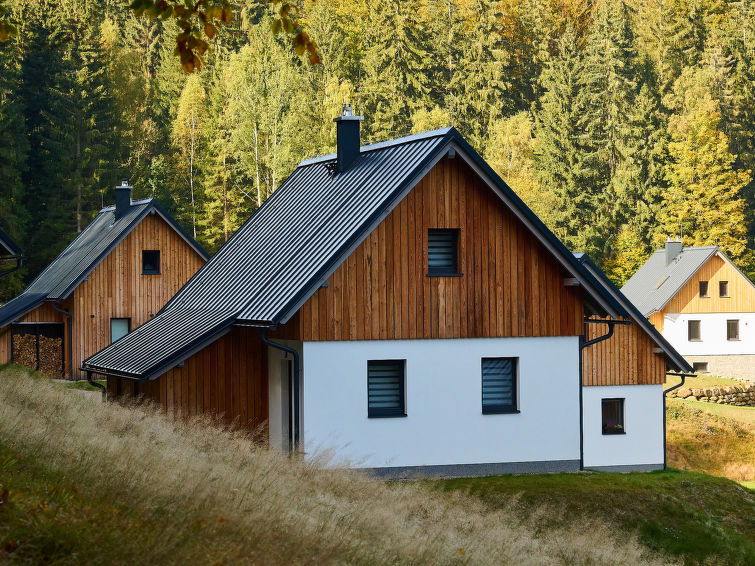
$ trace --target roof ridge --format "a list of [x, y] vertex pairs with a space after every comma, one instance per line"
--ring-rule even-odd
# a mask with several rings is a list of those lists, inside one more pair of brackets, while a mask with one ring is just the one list
[[[433, 137], [442, 137], [455, 128], [451, 127], [439, 128], [441, 129], [432, 130], [392, 139], [360, 146], [360, 153], [365, 153], [376, 150], [383, 149], [426, 139]], [[297, 168], [334, 160], [338, 157], [336, 153], [328, 154], [307, 159], [300, 162]]]

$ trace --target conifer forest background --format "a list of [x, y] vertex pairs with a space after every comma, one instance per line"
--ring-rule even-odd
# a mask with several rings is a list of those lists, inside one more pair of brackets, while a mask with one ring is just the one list
[[233, 1], [233, 21], [218, 29], [200, 72], [185, 74], [175, 55], [176, 22], [135, 16], [127, 0], [5, 0], [6, 16], [18, 33], [0, 46], [0, 227], [18, 242], [29, 259], [22, 270], [0, 280], [0, 303], [20, 291], [113, 197], [113, 187], [125, 178], [134, 186], [135, 198], [155, 197], [210, 251], [216, 250], [282, 182], [301, 159], [335, 151], [334, 119], [344, 102], [352, 102], [363, 116], [362, 142], [374, 142], [449, 125], [455, 126], [571, 250], [588, 252], [619, 285], [668, 237], [683, 235], [685, 245], [718, 244], [752, 278], [755, 267], [755, 0], [318, 0], [301, 2], [301, 24], [319, 47], [320, 64], [309, 64], [293, 50], [287, 37], [271, 33], [272, 5], [266, 1]]

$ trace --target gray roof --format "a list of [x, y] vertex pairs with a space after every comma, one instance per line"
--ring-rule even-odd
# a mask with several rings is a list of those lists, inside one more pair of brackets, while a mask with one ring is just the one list
[[614, 295], [617, 301], [621, 303], [634, 323], [641, 327], [665, 354], [668, 361], [676, 370], [686, 373], [690, 373], [694, 370], [689, 364], [658, 331], [648, 320], [619, 289], [617, 289], [600, 268], [584, 253], [574, 253], [575, 257], [592, 272], [602, 284], [606, 290]]
[[621, 290], [645, 317], [649, 316], [653, 313], [662, 309], [703, 265], [718, 251], [718, 246], [708, 246], [704, 247], [686, 247], [667, 265], [666, 249], [657, 250], [624, 285]]
[[[289, 178], [176, 295], [153, 320], [83, 362], [82, 368], [126, 376], [158, 377], [169, 363], [185, 359], [201, 340], [212, 341], [211, 327], [218, 333], [227, 327], [229, 315], [238, 323], [272, 327], [289, 319], [330, 274], [414, 186], [451, 148], [470, 158], [500, 193], [554, 252], [568, 268], [611, 313], [624, 311], [540, 221], [452, 127], [395, 140], [362, 147], [360, 156], [345, 172], [334, 174], [335, 154], [303, 161]], [[168, 350], [154, 347], [151, 341], [158, 336], [170, 345]], [[178, 312], [201, 322], [187, 325]], [[133, 360], [136, 352], [150, 352], [138, 360]]]
[[21, 256], [22, 252], [21, 250], [6, 233], [0, 230], [0, 256], [6, 255], [17, 256]]
[[[91, 272], [139, 223], [148, 214], [153, 213], [160, 214], [203, 258], [208, 259], [207, 253], [192, 239], [179, 226], [153, 199], [132, 202], [128, 211], [116, 220], [114, 206], [103, 208], [92, 221], [71, 242], [27, 287], [20, 296], [0, 308], [0, 327], [12, 322], [35, 308], [43, 301], [58, 301], [67, 298], [73, 291]], [[26, 310], [22, 312], [17, 307], [24, 303]]]

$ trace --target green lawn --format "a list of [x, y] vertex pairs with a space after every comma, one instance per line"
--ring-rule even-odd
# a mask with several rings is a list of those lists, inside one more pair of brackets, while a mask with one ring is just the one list
[[577, 474], [526, 475], [446, 480], [438, 482], [439, 488], [478, 496], [490, 509], [505, 508], [513, 502], [524, 513], [542, 514], [558, 525], [598, 516], [615, 525], [617, 530], [629, 533], [637, 532], [641, 542], [653, 548], [681, 558], [689, 565], [712, 559], [725, 564], [755, 564], [755, 492], [728, 480], [698, 473], [670, 470], [665, 472], [618, 474], [592, 472]]

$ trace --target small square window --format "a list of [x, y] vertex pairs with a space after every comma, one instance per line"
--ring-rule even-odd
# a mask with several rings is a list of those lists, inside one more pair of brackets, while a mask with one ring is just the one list
[[368, 365], [368, 418], [391, 417], [401, 417], [406, 416], [405, 399], [405, 360], [369, 360]]
[[728, 281], [720, 281], [719, 284], [719, 296], [722, 297], [729, 297], [729, 286]]
[[110, 318], [110, 325], [111, 343], [116, 341], [126, 335], [130, 330], [130, 318]]
[[622, 434], [626, 433], [624, 421], [624, 398], [615, 398], [611, 399], [602, 399], [602, 431], [603, 435]]
[[688, 320], [688, 341], [701, 341], [701, 337], [700, 320]]
[[438, 276], [459, 275], [458, 262], [458, 237], [459, 231], [454, 229], [430, 229], [428, 232], [428, 275], [433, 276]]
[[700, 281], [699, 284], [699, 296], [702, 298], [707, 298], [709, 297], [708, 290], [708, 281]]
[[517, 358], [482, 358], [482, 414], [511, 413], [517, 411], [516, 389]]
[[708, 363], [706, 362], [693, 362], [693, 371], [696, 373], [707, 373], [708, 371]]
[[160, 250], [143, 250], [142, 255], [142, 274], [160, 274]]
[[739, 320], [727, 320], [727, 341], [736, 341], [740, 340], [739, 333]]

